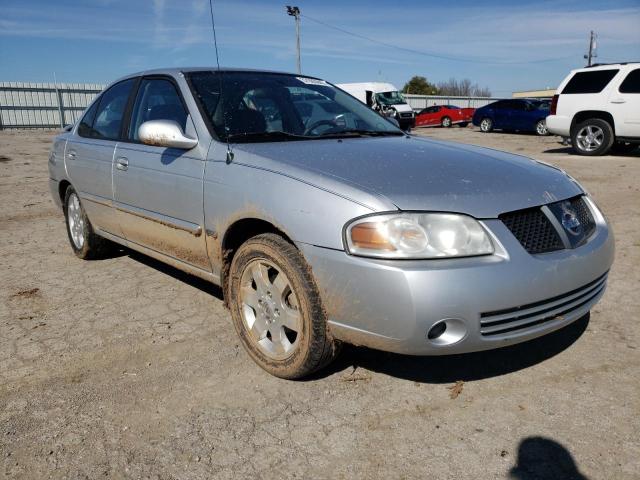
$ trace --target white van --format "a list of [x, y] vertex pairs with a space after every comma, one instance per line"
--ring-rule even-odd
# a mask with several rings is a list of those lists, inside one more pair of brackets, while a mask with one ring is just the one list
[[620, 63], [617, 64], [596, 65], [572, 71], [562, 83], [552, 101], [549, 116], [545, 119], [549, 133], [571, 138], [573, 150], [580, 155], [603, 155], [611, 150], [615, 153], [630, 153], [640, 146], [640, 63]]
[[338, 84], [337, 86], [385, 116], [396, 119], [403, 130], [409, 130], [415, 126], [415, 113], [395, 86], [389, 83], [375, 82], [365, 82], [363, 83], [352, 83]]

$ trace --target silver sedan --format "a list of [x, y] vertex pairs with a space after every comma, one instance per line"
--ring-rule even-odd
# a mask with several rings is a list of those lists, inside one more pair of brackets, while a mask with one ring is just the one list
[[487, 149], [412, 137], [329, 82], [312, 77], [271, 72], [204, 69], [160, 69], [131, 75], [114, 82], [88, 108], [79, 121], [55, 138], [49, 161], [51, 194], [66, 216], [70, 246], [78, 257], [86, 259], [107, 254], [114, 243], [136, 250], [221, 286], [238, 334], [249, 355], [266, 371], [284, 378], [301, 378], [331, 362], [344, 342], [405, 354], [435, 355], [491, 349], [535, 338], [560, 328], [585, 315], [603, 295], [614, 254], [614, 238], [604, 216], [584, 189], [563, 171], [527, 158]]

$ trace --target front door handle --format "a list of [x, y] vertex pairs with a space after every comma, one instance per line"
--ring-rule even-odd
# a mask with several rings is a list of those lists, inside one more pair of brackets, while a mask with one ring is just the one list
[[611, 99], [611, 103], [617, 104], [621, 104], [626, 102], [627, 101], [623, 98], [619, 97], [617, 98]]
[[116, 159], [116, 168], [119, 170], [126, 171], [128, 168], [129, 163], [127, 158], [125, 157], [120, 157]]

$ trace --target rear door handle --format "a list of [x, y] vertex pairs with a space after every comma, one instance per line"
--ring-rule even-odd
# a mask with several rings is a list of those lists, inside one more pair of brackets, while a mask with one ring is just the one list
[[76, 152], [74, 151], [71, 151], [67, 152], [67, 159], [72, 160], [74, 160], [76, 157]]
[[118, 157], [116, 160], [116, 168], [119, 170], [126, 171], [128, 168], [129, 163], [127, 158], [125, 157]]
[[626, 103], [626, 100], [623, 98], [618, 97], [618, 98], [611, 99], [611, 103], [618, 104]]

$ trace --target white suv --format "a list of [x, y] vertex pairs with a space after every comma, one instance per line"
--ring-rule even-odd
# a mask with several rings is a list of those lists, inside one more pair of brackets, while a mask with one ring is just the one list
[[570, 138], [574, 151], [581, 155], [604, 155], [611, 149], [617, 153], [627, 153], [636, 149], [640, 143], [640, 63], [622, 63], [618, 64], [597, 65], [572, 71], [559, 86], [558, 93], [553, 98], [549, 115], [546, 119], [547, 128], [550, 133]]

